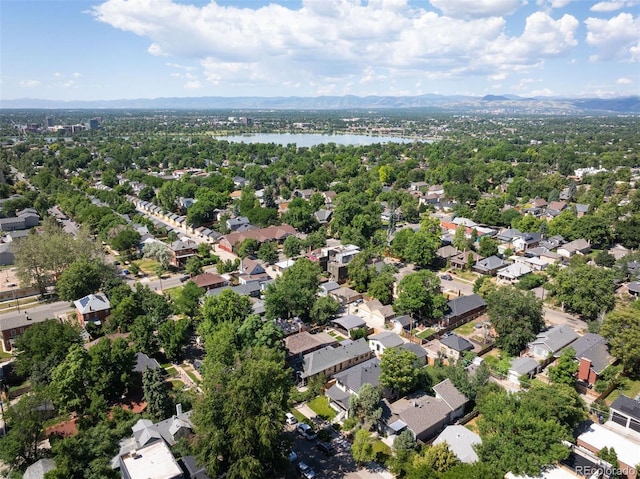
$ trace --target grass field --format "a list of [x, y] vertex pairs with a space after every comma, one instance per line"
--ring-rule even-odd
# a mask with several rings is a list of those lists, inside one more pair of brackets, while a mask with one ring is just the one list
[[319, 396], [314, 399], [308, 402], [307, 405], [319, 416], [326, 420], [332, 420], [336, 415], [336, 411], [329, 406], [328, 399], [326, 396]]
[[336, 332], [332, 330], [331, 330], [327, 332], [329, 333], [328, 334], [333, 337], [339, 342], [344, 341], [346, 338]]
[[388, 459], [390, 459], [392, 455], [391, 450], [385, 443], [378, 439], [373, 442], [373, 451], [378, 462], [386, 463]]
[[171, 382], [173, 390], [181, 390], [185, 386], [184, 382], [178, 379], [173, 379], [169, 382]]
[[177, 372], [175, 368], [171, 366], [167, 366], [169, 367], [165, 367], [165, 372], [166, 370], [167, 375], [171, 377], [176, 375], [176, 371]]
[[188, 369], [184, 368], [184, 370], [191, 380], [196, 384], [200, 384], [200, 381], [192, 371]]
[[141, 271], [148, 275], [152, 276], [156, 274], [155, 272], [158, 266], [159, 266], [159, 262], [148, 258], [137, 260], [133, 262], [138, 266]]
[[296, 418], [298, 422], [304, 422], [304, 421], [306, 418], [307, 417], [296, 409], [294, 408], [289, 412]]
[[612, 391], [606, 399], [607, 404], [610, 404], [618, 398], [622, 394], [634, 399], [640, 394], [640, 380], [635, 380], [625, 379], [621, 387]]
[[435, 333], [436, 332], [434, 329], [428, 328], [423, 331], [415, 335], [418, 337], [422, 339], [423, 339]]
[[475, 327], [475, 321], [471, 321], [455, 329], [454, 332], [460, 335], [468, 335], [472, 333], [474, 331]]

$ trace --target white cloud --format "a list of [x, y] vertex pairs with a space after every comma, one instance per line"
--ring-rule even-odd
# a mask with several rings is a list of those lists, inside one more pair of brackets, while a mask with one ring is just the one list
[[33, 88], [38, 86], [42, 83], [41, 82], [37, 80], [23, 80], [19, 82], [20, 87], [25, 88]]
[[196, 68], [192, 66], [188, 66], [180, 64], [172, 63], [169, 62], [165, 64], [167, 66], [178, 69], [188, 71], [195, 71]]
[[70, 80], [65, 82], [60, 86], [64, 88], [69, 88], [76, 87], [77, 85], [76, 81]]
[[620, 77], [616, 82], [617, 84], [624, 85], [633, 84], [634, 82], [630, 78], [624, 77]]
[[186, 83], [185, 82], [184, 88], [187, 89], [198, 89], [202, 88], [202, 85], [200, 81], [198, 80], [194, 80]]
[[63, 77], [63, 74], [59, 72], [55, 72], [53, 75], [54, 77], [59, 78]]
[[495, 16], [502, 16], [511, 14], [526, 2], [521, 0], [429, 0], [432, 5], [441, 11], [444, 15], [457, 18], [479, 18]]
[[554, 95], [554, 91], [548, 88], [542, 88], [544, 89], [534, 90], [529, 93], [529, 96], [550, 96]]
[[71, 75], [75, 78], [80, 78], [82, 76], [81, 73], [77, 72], [75, 72]]
[[624, 8], [632, 7], [640, 4], [640, 0], [612, 0], [608, 1], [602, 1], [595, 4], [589, 9], [594, 12], [605, 13], [615, 11]]
[[148, 53], [181, 59], [165, 63], [172, 69], [192, 71], [183, 64], [198, 60], [206, 82], [227, 87], [248, 86], [277, 87], [294, 78], [304, 88], [315, 91], [338, 91], [364, 84], [373, 91], [387, 92], [423, 81], [464, 78], [469, 75], [480, 75], [500, 82], [510, 74], [540, 68], [546, 59], [568, 54], [577, 44], [574, 35], [579, 23], [573, 16], [565, 15], [557, 20], [542, 11], [529, 16], [522, 32], [511, 30], [507, 35], [505, 19], [496, 15], [508, 14], [527, 2], [519, 0], [431, 0], [433, 4], [450, 16], [444, 16], [420, 7], [409, 7], [407, 0], [304, 0], [298, 9], [272, 3], [257, 9], [220, 6], [213, 1], [202, 6], [186, 5], [173, 0], [107, 0], [91, 10], [96, 19], [119, 29], [137, 34], [149, 39]]
[[640, 28], [640, 16], [634, 18], [630, 13], [621, 13], [616, 16], [609, 19], [591, 18], [586, 18], [585, 23], [588, 31], [586, 39], [586, 43], [595, 48], [599, 52], [589, 58], [593, 61], [598, 61], [618, 59], [630, 61], [640, 61], [640, 41], [638, 35]]

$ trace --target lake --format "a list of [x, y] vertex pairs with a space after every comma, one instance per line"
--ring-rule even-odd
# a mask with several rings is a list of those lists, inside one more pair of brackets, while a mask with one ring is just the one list
[[222, 136], [214, 136], [214, 139], [232, 142], [257, 143], [271, 143], [283, 145], [294, 144], [300, 147], [310, 147], [321, 144], [335, 143], [337, 145], [355, 145], [364, 146], [379, 143], [413, 143], [415, 139], [384, 136], [374, 136], [343, 134], [333, 134], [335, 135], [312, 133], [259, 133], [257, 134], [236, 135]]

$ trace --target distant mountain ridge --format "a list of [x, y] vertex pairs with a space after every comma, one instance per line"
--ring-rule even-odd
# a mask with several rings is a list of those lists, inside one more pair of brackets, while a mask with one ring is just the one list
[[605, 99], [601, 98], [561, 98], [543, 97], [525, 98], [513, 95], [487, 95], [483, 97], [452, 95], [425, 94], [416, 96], [370, 96], [360, 97], [355, 95], [306, 97], [173, 97], [150, 99], [131, 99], [88, 101], [81, 100], [67, 101], [31, 99], [0, 100], [0, 108], [5, 109], [173, 109], [201, 110], [224, 109], [338, 110], [347, 109], [393, 109], [426, 108], [442, 111], [509, 112], [531, 113], [558, 112], [580, 113], [588, 111], [618, 113], [640, 113], [640, 96], [629, 96]]

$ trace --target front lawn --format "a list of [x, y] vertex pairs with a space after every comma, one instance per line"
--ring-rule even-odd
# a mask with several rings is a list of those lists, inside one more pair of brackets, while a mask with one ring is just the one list
[[132, 263], [137, 265], [140, 270], [146, 274], [152, 276], [156, 274], [156, 270], [160, 263], [158, 261], [148, 258], [137, 260]]
[[298, 422], [305, 422], [306, 416], [296, 409], [294, 408], [292, 408], [290, 412], [291, 412]]
[[392, 455], [391, 450], [387, 444], [378, 439], [373, 442], [373, 450], [377, 462], [384, 464], [390, 459]]
[[316, 414], [326, 420], [332, 420], [336, 415], [336, 411], [329, 406], [328, 399], [326, 396], [319, 396], [312, 400], [307, 403], [308, 407], [313, 410]]

